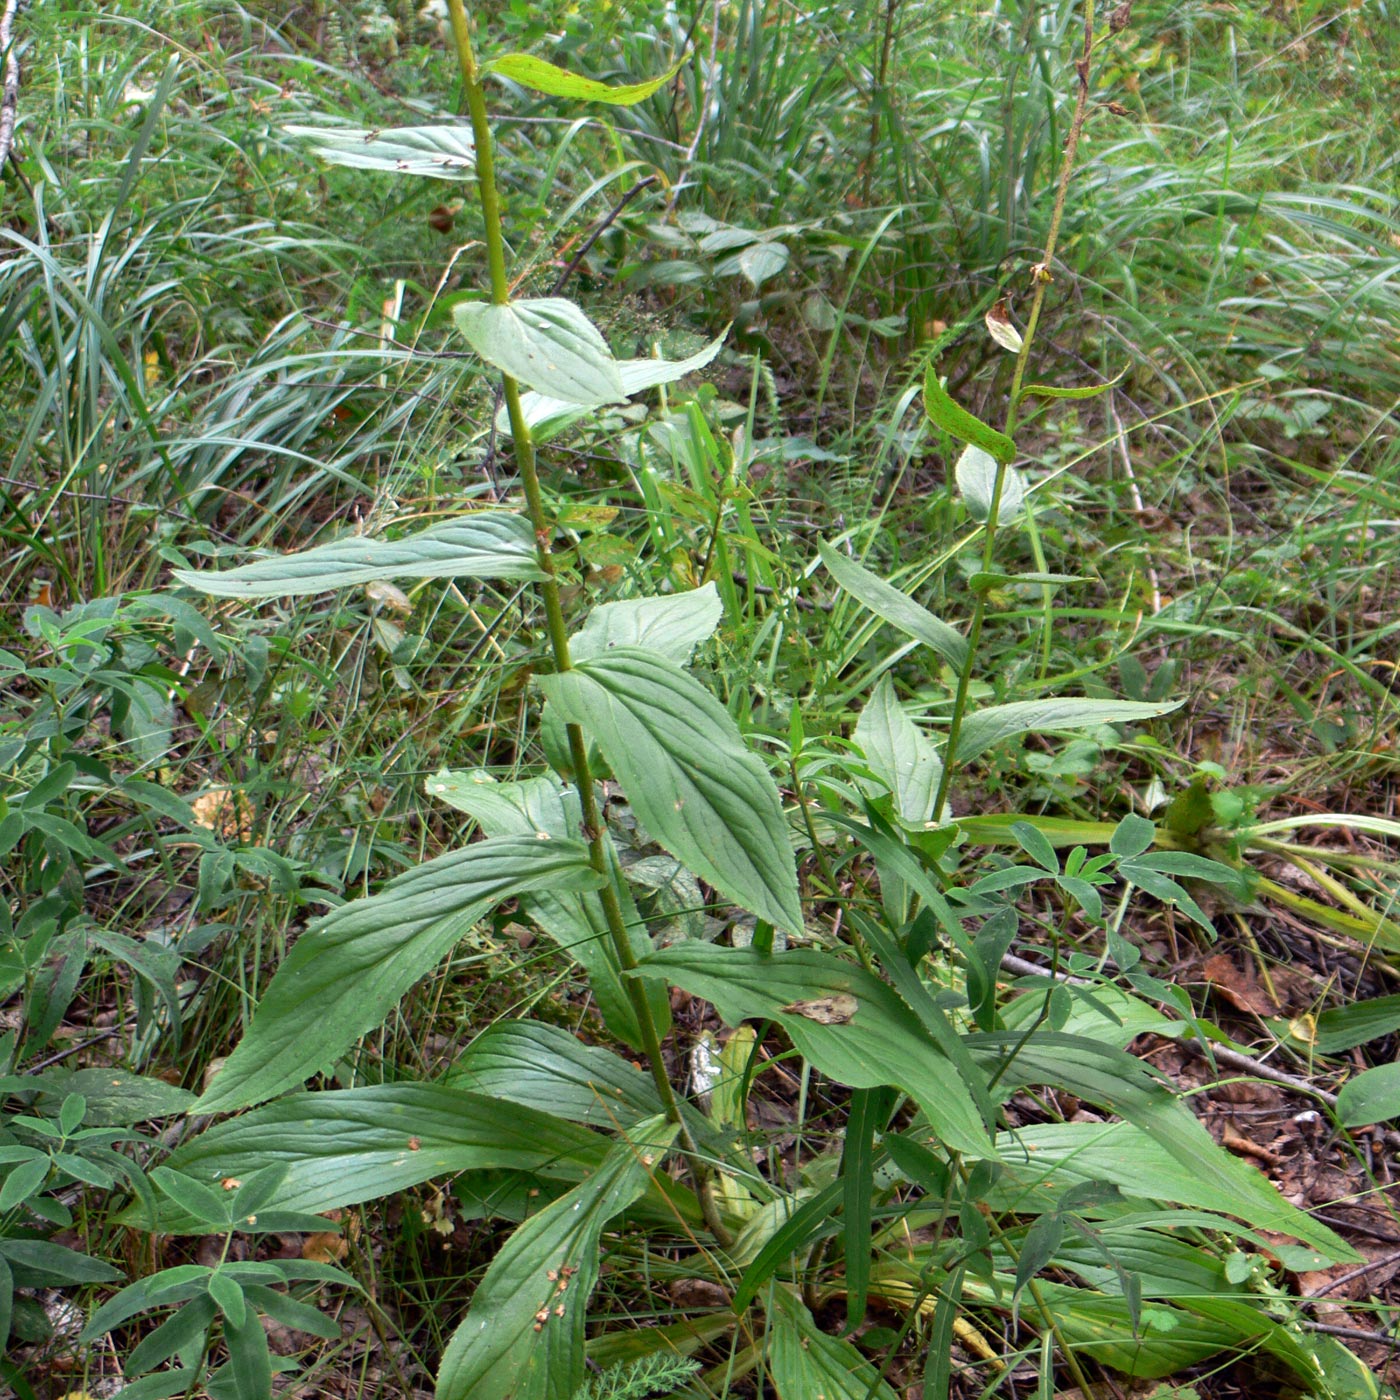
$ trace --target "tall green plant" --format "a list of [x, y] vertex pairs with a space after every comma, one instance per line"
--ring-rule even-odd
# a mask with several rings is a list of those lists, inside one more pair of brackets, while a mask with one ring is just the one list
[[[201, 1114], [253, 1110], [207, 1129], [173, 1154], [172, 1167], [205, 1182], [281, 1164], [274, 1207], [303, 1212], [346, 1206], [450, 1172], [491, 1212], [521, 1222], [486, 1271], [443, 1357], [436, 1390], [442, 1400], [575, 1396], [585, 1385], [585, 1357], [624, 1369], [650, 1354], [693, 1353], [732, 1333], [731, 1355], [687, 1393], [706, 1393], [763, 1370], [781, 1398], [893, 1396], [878, 1367], [818, 1324], [819, 1304], [843, 1296], [852, 1331], [874, 1295], [900, 1308], [925, 1345], [925, 1394], [947, 1395], [960, 1312], [1003, 1308], [1045, 1334], [1044, 1387], [1050, 1392], [1057, 1355], [1087, 1392], [1092, 1364], [1155, 1377], [1229, 1349], [1263, 1348], [1323, 1394], [1347, 1364], [1300, 1337], [1211, 1241], [1261, 1242], [1260, 1228], [1298, 1238], [1295, 1260], [1353, 1257], [1345, 1243], [1216, 1146], [1190, 1112], [1124, 1049], [1135, 1028], [1171, 1023], [1106, 975], [1092, 995], [1043, 980], [1006, 1002], [998, 991], [1001, 958], [1017, 933], [1013, 891], [1047, 880], [1099, 921], [1103, 886], [1120, 878], [1203, 915], [1174, 875], [1230, 879], [1215, 862], [1152, 864], [1149, 822], [1120, 822], [1103, 857], [1060, 859], [1033, 826], [1013, 830], [1029, 860], [963, 889], [942, 862], [956, 829], [939, 823], [956, 769], [1009, 735], [1151, 718], [1167, 705], [1071, 697], [976, 708], [969, 701], [998, 529], [1020, 487], [1012, 435], [1088, 93], [1094, 22], [1087, 5], [1079, 100], [1003, 432], [962, 410], [931, 373], [925, 401], [932, 422], [966, 445], [957, 475], [966, 503], [985, 520], [984, 555], [967, 633], [942, 621], [834, 549], [822, 555], [844, 588], [957, 669], [957, 701], [946, 745], [937, 750], [884, 690], [872, 696], [855, 737], [867, 760], [861, 783], [821, 819], [845, 832], [878, 873], [879, 900], [850, 899], [848, 948], [812, 945], [794, 859], [796, 831], [767, 767], [687, 663], [721, 620], [716, 589], [605, 604], [570, 631], [531, 421], [622, 401], [644, 370], [617, 359], [582, 309], [561, 297], [512, 298], [484, 79], [494, 74], [553, 96], [614, 104], [640, 100], [666, 79], [610, 88], [521, 53], [479, 62], [461, 0], [448, 6], [471, 123], [369, 131], [303, 129], [324, 157], [359, 168], [475, 182], [484, 215], [489, 296], [456, 307], [457, 329], [500, 382], [524, 510], [483, 509], [392, 540], [353, 537], [220, 573], [180, 572], [181, 582], [229, 598], [290, 597], [383, 579], [508, 578], [536, 586], [548, 637], [541, 737], [555, 769], [509, 783], [482, 772], [438, 774], [427, 791], [472, 817], [481, 835], [314, 923], [272, 978], [246, 1035], [198, 1103]], [[506, 1021], [477, 1036], [445, 1079], [276, 1096], [329, 1069], [483, 916], [509, 898], [585, 967], [610, 1033], [644, 1055], [646, 1068], [541, 1024]], [[760, 1032], [738, 1029], [694, 1102], [676, 1092], [664, 1053], [671, 985], [708, 999], [731, 1027], [753, 1020], [781, 1034], [805, 1063], [851, 1091], [844, 1141], [791, 1183], [757, 1172], [741, 1141]], [[640, 824], [684, 866], [757, 921], [748, 947], [689, 941], [654, 950], [610, 837], [593, 776], [600, 759], [619, 782]], [[604, 1232], [622, 1216], [637, 1225], [649, 1276], [703, 1276], [728, 1288], [729, 1304], [665, 1327], [585, 1335]], [[1027, 1086], [1051, 1086], [1112, 1111], [1123, 1121], [1005, 1127], [1005, 1102]], [[645, 385], [678, 377], [691, 365], [644, 362]], [[689, 1170], [690, 1187], [664, 1169], [674, 1149]], [[803, 791], [801, 822], [824, 859]], [[200, 1228], [167, 1210], [165, 1228]]]

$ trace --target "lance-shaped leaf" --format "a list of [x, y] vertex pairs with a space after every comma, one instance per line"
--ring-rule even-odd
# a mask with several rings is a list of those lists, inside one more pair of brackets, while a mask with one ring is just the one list
[[527, 581], [542, 578], [533, 531], [524, 517], [505, 511], [481, 511], [392, 541], [352, 535], [293, 554], [264, 558], [224, 571], [174, 570], [174, 577], [180, 582], [215, 596], [238, 598], [291, 597], [328, 591], [378, 580], [474, 577]]
[[946, 1146], [983, 1159], [996, 1155], [972, 1096], [953, 1063], [942, 1053], [918, 1017], [889, 986], [860, 967], [814, 949], [791, 950], [775, 956], [690, 941], [654, 953], [637, 970], [640, 977], [660, 977], [712, 1002], [729, 1026], [751, 1017], [773, 1018], [782, 1024], [797, 1051], [830, 1078], [856, 1089], [896, 1085], [916, 1100]]
[[[473, 817], [489, 837], [546, 835], [566, 839], [581, 829], [582, 813], [577, 791], [550, 774], [518, 782], [500, 782], [484, 770], [442, 771], [425, 781], [425, 791]], [[521, 897], [533, 921], [573, 956], [588, 974], [590, 988], [609, 1029], [633, 1048], [641, 1049], [644, 1043], [627, 990], [621, 981], [618, 959], [601, 901], [595, 892], [545, 888]], [[635, 957], [640, 958], [653, 949], [646, 927], [636, 909], [610, 841], [605, 844], [609, 870]], [[670, 1028], [670, 1005], [664, 989], [652, 989], [648, 1000], [658, 1033], [664, 1036]]]
[[565, 722], [581, 724], [598, 744], [643, 826], [672, 854], [731, 901], [788, 932], [801, 932], [803, 922], [792, 847], [777, 788], [763, 763], [747, 747], [728, 711], [693, 677], [658, 654], [620, 646], [569, 671], [540, 679], [541, 688]]
[[1070, 697], [1017, 702], [986, 708], [968, 716], [963, 725], [958, 745], [957, 762], [962, 765], [1004, 739], [1028, 732], [1044, 733], [1087, 728], [1114, 723], [1133, 723], [1167, 714], [1178, 708], [1181, 702], [1158, 703]]
[[808, 1310], [786, 1289], [776, 1289], [769, 1313], [769, 1357], [773, 1386], [780, 1400], [812, 1400], [817, 1396], [827, 1400], [896, 1400], [895, 1392], [851, 1343], [828, 1335], [817, 1326]]
[[302, 935], [277, 970], [260, 1003], [249, 1030], [200, 1101], [199, 1112], [226, 1111], [272, 1097], [326, 1067], [359, 1036], [376, 1027], [414, 983], [429, 972], [480, 917], [505, 898], [541, 888], [573, 890], [595, 888], [599, 879], [589, 866], [587, 848], [575, 841], [511, 837], [479, 842], [436, 858], [388, 882], [379, 893], [337, 908]]
[[657, 91], [674, 77], [684, 60], [680, 60], [659, 77], [637, 83], [611, 85], [580, 76], [532, 55], [512, 53], [493, 59], [483, 67], [483, 73], [499, 75], [530, 89], [550, 95], [622, 106], [634, 105]]
[[1010, 463], [1016, 455], [1015, 444], [1009, 436], [990, 427], [954, 401], [943, 386], [934, 368], [930, 367], [925, 378], [924, 397], [926, 412], [932, 422], [957, 440], [977, 446], [1000, 462]]
[[696, 645], [712, 636], [724, 613], [713, 581], [695, 589], [680, 593], [604, 604], [593, 609], [582, 628], [570, 638], [570, 651], [576, 663], [588, 660], [620, 646], [638, 647], [653, 651], [680, 666], [688, 664]]
[[901, 821], [918, 825], [938, 819], [932, 808], [944, 767], [934, 745], [908, 717], [899, 703], [890, 676], [886, 674], [881, 677], [860, 715], [854, 733], [855, 741], [861, 748], [871, 769], [894, 797], [895, 811]]
[[959, 668], [966, 662], [967, 640], [954, 628], [938, 618], [907, 595], [826, 542], [820, 541], [818, 547], [823, 563], [839, 585], [885, 621], [932, 649], [952, 666]]
[[625, 401], [626, 396], [616, 363], [602, 334], [575, 304], [563, 298], [524, 299], [501, 305], [487, 301], [458, 304], [453, 313], [459, 331], [484, 361], [525, 385], [555, 399], [588, 406]]
[[1088, 400], [1100, 395], [1116, 385], [1123, 379], [1127, 372], [1126, 368], [1112, 380], [1104, 383], [1082, 386], [1065, 387], [1042, 384], [1025, 385], [1020, 392], [1020, 398], [1036, 396], [1048, 399]]
[[[462, 1171], [521, 1170], [575, 1181], [601, 1164], [609, 1148], [606, 1138], [515, 1100], [486, 1097], [460, 1086], [401, 1083], [291, 1095], [209, 1128], [176, 1150], [167, 1165], [214, 1188], [229, 1177], [241, 1180], [270, 1165], [285, 1165], [286, 1173], [269, 1208], [278, 1211], [321, 1213], [405, 1190], [424, 1181]], [[151, 1222], [140, 1205], [132, 1205], [124, 1218], [145, 1228], [198, 1229], [175, 1207], [163, 1207], [160, 1222]]]
[[289, 136], [309, 142], [315, 154], [327, 162], [360, 169], [418, 175], [461, 182], [475, 175], [475, 149], [470, 127], [464, 124], [378, 129], [334, 128], [294, 125], [284, 128]]
[[447, 1346], [437, 1380], [436, 1400], [572, 1400], [585, 1379], [584, 1340], [588, 1301], [599, 1275], [601, 1234], [608, 1220], [641, 1196], [678, 1131], [658, 1118], [637, 1125], [615, 1148], [593, 1176], [522, 1224], [499, 1251], [473, 1294], [470, 1310]]
[[[716, 338], [690, 357], [677, 362], [653, 357], [614, 361], [624, 395], [630, 398], [649, 389], [674, 382], [707, 366], [722, 350], [728, 327]], [[551, 436], [591, 412], [597, 405], [587, 405], [531, 391], [521, 396], [521, 405], [526, 424], [537, 439]], [[497, 429], [508, 436], [511, 432], [510, 418], [503, 406], [497, 416]]]

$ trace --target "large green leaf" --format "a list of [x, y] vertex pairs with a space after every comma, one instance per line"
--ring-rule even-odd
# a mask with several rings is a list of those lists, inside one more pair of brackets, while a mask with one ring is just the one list
[[575, 304], [562, 298], [523, 299], [502, 305], [488, 302], [459, 303], [454, 309], [454, 319], [463, 336], [482, 359], [523, 384], [553, 398], [588, 406], [625, 401], [626, 395], [613, 356], [601, 333]]
[[530, 89], [551, 95], [623, 106], [634, 105], [657, 91], [674, 77], [684, 58], [658, 77], [638, 83], [610, 85], [580, 76], [532, 55], [511, 52], [493, 59], [483, 67], [483, 73], [499, 75]]
[[388, 882], [378, 894], [337, 908], [303, 934], [280, 965], [262, 999], [249, 1030], [199, 1102], [200, 1112], [226, 1111], [272, 1097], [326, 1067], [359, 1036], [376, 1027], [411, 986], [433, 968], [483, 914], [505, 898], [540, 888], [575, 890], [596, 887], [598, 878], [589, 865], [587, 848], [575, 841], [511, 837], [478, 842], [430, 861]]
[[1180, 707], [1180, 701], [1156, 703], [1073, 697], [1014, 702], [972, 712], [964, 721], [958, 746], [957, 761], [962, 765], [1004, 739], [1024, 733], [1043, 733], [1087, 728], [1114, 723], [1135, 723], [1169, 713]]
[[[564, 840], [581, 829], [582, 811], [577, 791], [550, 774], [517, 782], [499, 782], [486, 770], [442, 771], [425, 781], [425, 791], [473, 817], [489, 837], [546, 835]], [[622, 982], [617, 955], [601, 902], [596, 892], [548, 887], [521, 896], [522, 902], [535, 923], [578, 961], [588, 976], [591, 991], [610, 1031], [635, 1049], [642, 1049], [643, 1041], [627, 989]], [[641, 958], [653, 949], [646, 928], [634, 904], [610, 840], [604, 843], [611, 879], [620, 905], [634, 957]], [[650, 988], [648, 1002], [658, 1033], [664, 1036], [671, 1025], [669, 1000], [664, 988]]]
[[[726, 1024], [735, 1025], [747, 1018], [768, 1017], [781, 1023], [798, 1052], [829, 1077], [856, 1089], [895, 1084], [918, 1102], [938, 1136], [949, 1147], [973, 1157], [988, 1158], [996, 1155], [972, 1096], [952, 1062], [939, 1049], [914, 1012], [885, 984], [861, 968], [816, 949], [798, 949], [767, 957], [751, 949], [729, 949], [693, 941], [674, 945], [650, 956], [637, 972], [642, 977], [661, 977], [713, 1003]], [[843, 1022], [822, 1024], [825, 1003], [850, 1016]]]
[[176, 580], [215, 596], [238, 598], [291, 597], [328, 591], [378, 580], [447, 577], [475, 577], [531, 581], [542, 578], [533, 531], [525, 519], [508, 511], [480, 511], [393, 541], [361, 536], [348, 536], [301, 552], [260, 559], [232, 569], [220, 571], [173, 570]]
[[801, 932], [803, 921], [792, 848], [777, 789], [763, 763], [748, 749], [726, 709], [690, 675], [663, 657], [639, 649], [618, 647], [569, 671], [540, 679], [541, 688], [565, 722], [578, 723], [596, 740], [644, 828], [677, 858], [729, 899], [788, 932]]
[[967, 641], [960, 632], [938, 618], [908, 596], [826, 542], [820, 541], [818, 547], [823, 563], [839, 584], [879, 617], [932, 649], [952, 666], [961, 668], [967, 658]]
[[1390, 1063], [1366, 1070], [1344, 1084], [1338, 1095], [1337, 1109], [1339, 1121], [1345, 1126], [1350, 1127], [1369, 1125], [1400, 1117], [1400, 1064]]
[[[623, 359], [615, 362], [624, 395], [630, 398], [649, 389], [674, 382], [708, 365], [722, 350], [728, 328], [694, 355], [678, 361], [655, 358]], [[525, 421], [536, 440], [548, 438], [588, 414], [599, 405], [584, 405], [531, 391], [521, 396], [521, 407]], [[503, 407], [497, 415], [498, 431], [510, 436], [511, 426], [508, 412]]]
[[680, 666], [688, 664], [696, 645], [712, 636], [724, 615], [714, 581], [701, 587], [681, 593], [607, 603], [593, 609], [582, 628], [569, 640], [572, 656], [577, 663], [591, 659], [619, 646], [638, 647], [653, 651]]
[[1220, 1147], [1190, 1111], [1134, 1057], [1090, 1039], [1041, 1031], [1030, 1034], [971, 1035], [965, 1039], [974, 1058], [989, 1068], [996, 1067], [1005, 1086], [1050, 1085], [1063, 1088], [1090, 1102], [1112, 1109], [1139, 1129], [1191, 1176], [1193, 1193], [1176, 1199], [1239, 1217], [1253, 1226], [1291, 1235], [1336, 1260], [1350, 1260], [1358, 1257], [1334, 1232], [1287, 1202], [1258, 1170]]
[[[177, 1149], [166, 1164], [213, 1187], [230, 1177], [242, 1180], [261, 1168], [284, 1163], [288, 1171], [270, 1207], [277, 1210], [319, 1213], [381, 1197], [454, 1172], [494, 1169], [526, 1170], [574, 1181], [602, 1163], [609, 1143], [595, 1133], [529, 1106], [444, 1085], [405, 1083], [292, 1095], [211, 1127]], [[151, 1229], [139, 1205], [127, 1214]], [[172, 1215], [162, 1228], [181, 1228]]]
[[851, 1343], [828, 1335], [817, 1326], [808, 1310], [786, 1289], [775, 1289], [769, 1312], [769, 1362], [774, 1389], [781, 1400], [896, 1400], [895, 1392]]
[[920, 826], [937, 819], [933, 806], [943, 769], [942, 761], [932, 743], [907, 716], [899, 703], [890, 677], [886, 674], [881, 677], [861, 713], [854, 732], [854, 739], [861, 748], [872, 771], [893, 796], [895, 811], [902, 822]]
[[609, 1050], [585, 1045], [563, 1028], [540, 1022], [517, 1021], [494, 1024], [475, 1038], [446, 1073], [444, 1083], [487, 1096], [495, 1095], [531, 1109], [599, 1128], [626, 1128], [662, 1112], [662, 1105], [650, 1076]]
[[465, 124], [379, 129], [334, 128], [293, 125], [284, 128], [288, 135], [310, 143], [315, 154], [328, 162], [361, 169], [418, 175], [457, 181], [469, 179], [475, 175], [475, 151], [471, 128]]
[[608, 1220], [644, 1193], [650, 1176], [658, 1170], [677, 1130], [657, 1118], [636, 1126], [589, 1179], [521, 1225], [499, 1251], [473, 1294], [471, 1307], [446, 1348], [437, 1381], [436, 1400], [571, 1400], [584, 1381], [584, 1340], [588, 1301], [599, 1273], [601, 1234]]

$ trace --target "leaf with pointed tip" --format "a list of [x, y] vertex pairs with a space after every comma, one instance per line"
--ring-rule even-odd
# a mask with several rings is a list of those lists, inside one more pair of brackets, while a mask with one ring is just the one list
[[525, 581], [542, 579], [533, 531], [524, 518], [508, 511], [480, 511], [393, 541], [352, 535], [296, 553], [265, 558], [223, 571], [173, 570], [176, 580], [214, 596], [238, 598], [296, 597], [386, 579], [421, 579], [441, 577], [477, 577]]
[[924, 388], [924, 401], [927, 415], [934, 424], [958, 440], [978, 447], [1000, 462], [1010, 463], [1016, 455], [1016, 446], [1009, 436], [990, 427], [954, 401], [943, 386], [932, 365], [926, 374]]
[[792, 845], [777, 788], [763, 763], [749, 750], [727, 710], [693, 677], [658, 654], [631, 647], [618, 647], [569, 671], [539, 679], [542, 690], [566, 723], [578, 723], [597, 742], [644, 828], [680, 861], [732, 901], [787, 932], [801, 932], [803, 923]]
[[[550, 774], [514, 782], [500, 782], [486, 770], [441, 771], [425, 781], [425, 791], [473, 817], [489, 837], [545, 835], [565, 839], [582, 828], [582, 810], [576, 789]], [[535, 923], [578, 961], [588, 975], [591, 990], [609, 1030], [636, 1050], [645, 1045], [627, 990], [621, 980], [621, 969], [601, 901], [596, 892], [546, 888], [522, 895], [522, 903]], [[636, 909], [610, 840], [604, 843], [611, 878], [635, 957], [640, 958], [652, 949], [646, 925]], [[670, 1028], [670, 1005], [665, 989], [651, 989], [648, 1001], [658, 1034], [664, 1036]]]
[[1127, 368], [1112, 380], [1104, 383], [1085, 386], [1061, 387], [1042, 384], [1034, 384], [1023, 387], [1020, 394], [1021, 398], [1036, 396], [1049, 399], [1085, 400], [1097, 397], [1119, 383], [1127, 373]]
[[[655, 358], [624, 359], [615, 362], [624, 395], [629, 398], [653, 388], [672, 383], [705, 367], [713, 361], [723, 347], [728, 331], [728, 326], [716, 338], [693, 355], [678, 361]], [[537, 440], [549, 437], [591, 412], [599, 405], [581, 405], [573, 401], [548, 396], [533, 390], [521, 395], [521, 408], [526, 423]], [[503, 406], [497, 416], [497, 429], [508, 436], [511, 432], [509, 414]]]
[[903, 592], [824, 541], [819, 541], [818, 548], [823, 563], [838, 584], [886, 622], [931, 648], [952, 666], [960, 668], [967, 659], [967, 641], [955, 628], [942, 621]]
[[571, 1400], [585, 1380], [584, 1340], [588, 1300], [599, 1276], [601, 1234], [608, 1221], [640, 1196], [667, 1153], [678, 1129], [655, 1117], [634, 1127], [590, 1178], [522, 1224], [498, 1252], [474, 1292], [469, 1312], [448, 1344], [437, 1379], [436, 1400]]
[[880, 679], [862, 711], [854, 732], [854, 739], [861, 748], [871, 769], [893, 796], [896, 814], [902, 822], [920, 826], [937, 818], [932, 809], [943, 770], [943, 764], [933, 744], [908, 717], [899, 703], [890, 677], [886, 673]]
[[1045, 733], [1094, 727], [1104, 724], [1134, 723], [1164, 715], [1178, 709], [1181, 702], [1156, 703], [1073, 697], [1060, 697], [1044, 700], [1015, 702], [983, 709], [969, 715], [963, 725], [958, 747], [957, 762], [962, 765], [1004, 739], [1025, 733]]
[[311, 143], [314, 153], [327, 162], [358, 169], [418, 175], [458, 182], [475, 176], [475, 149], [471, 128], [465, 124], [379, 129], [333, 128], [293, 125], [284, 128], [289, 136]]
[[359, 1036], [378, 1026], [397, 1001], [439, 962], [480, 917], [505, 898], [540, 888], [572, 890], [596, 888], [599, 879], [589, 865], [587, 848], [575, 841], [513, 837], [482, 841], [433, 859], [389, 881], [379, 893], [339, 907], [304, 932], [277, 970], [244, 1037], [196, 1106], [199, 1112], [227, 1111], [272, 1097], [329, 1065]]
[[850, 1342], [833, 1337], [818, 1328], [808, 1310], [787, 1289], [775, 1289], [770, 1314], [769, 1360], [773, 1386], [780, 1400], [894, 1400], [895, 1392]]
[[[648, 978], [660, 977], [712, 1002], [727, 1025], [736, 1025], [745, 1018], [764, 1017], [781, 1022], [798, 1053], [836, 1081], [857, 1089], [895, 1085], [914, 1097], [943, 1141], [951, 1148], [982, 1159], [996, 1155], [969, 1090], [952, 1062], [941, 1052], [917, 1016], [889, 986], [861, 968], [816, 949], [793, 949], [773, 956], [690, 941], [661, 950], [643, 961], [636, 975]], [[854, 999], [856, 1004], [847, 1021], [826, 1025], [797, 1009], [827, 998]]]
[[483, 66], [482, 73], [499, 75], [530, 89], [550, 95], [621, 106], [634, 105], [656, 92], [676, 75], [685, 60], [680, 60], [659, 77], [636, 83], [611, 85], [583, 77], [532, 55], [511, 53], [493, 59]]
[[[600, 1164], [609, 1146], [599, 1135], [524, 1103], [485, 1096], [458, 1085], [399, 1083], [291, 1095], [209, 1128], [175, 1150], [169, 1164], [185, 1176], [213, 1186], [230, 1177], [242, 1180], [265, 1167], [282, 1164], [287, 1170], [271, 1205], [272, 1210], [319, 1213], [356, 1204], [458, 1172], [500, 1169], [530, 1171], [572, 1182]], [[133, 1204], [122, 1218], [142, 1228], [181, 1231], [201, 1228], [189, 1213], [164, 1207], [159, 1221], [151, 1221], [140, 1204]]]
[[626, 396], [615, 360], [600, 332], [574, 303], [562, 298], [522, 299], [502, 305], [488, 302], [458, 303], [453, 312], [457, 327], [476, 353], [489, 364], [523, 384], [553, 398], [587, 406], [624, 402]]

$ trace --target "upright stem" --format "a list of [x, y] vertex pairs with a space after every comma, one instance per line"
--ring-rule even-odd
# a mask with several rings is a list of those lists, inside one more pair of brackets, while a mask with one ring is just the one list
[[[484, 222], [491, 295], [494, 304], [507, 305], [509, 295], [499, 198], [495, 180], [492, 138], [486, 104], [463, 0], [448, 0], [449, 16], [466, 93], [475, 146], [477, 179]], [[572, 670], [567, 627], [551, 546], [552, 528], [545, 511], [533, 440], [522, 409], [519, 385], [513, 377], [502, 374], [503, 394], [528, 515], [535, 532], [539, 565], [544, 575], [540, 585], [553, 659], [560, 673]], [[617, 961], [624, 972], [633, 971], [638, 965], [614, 882], [602, 817], [597, 803], [585, 736], [579, 724], [567, 724], [566, 731], [591, 865], [602, 879], [599, 896]], [[680, 1106], [666, 1072], [659, 1033], [641, 982], [632, 976], [623, 979], [654, 1083], [668, 1121], [679, 1126], [681, 1143], [695, 1179], [708, 1224], [722, 1244], [730, 1241], [707, 1187], [708, 1174], [682, 1118]]]
[[[492, 302], [503, 306], [509, 301], [499, 200], [495, 181], [492, 141], [487, 111], [463, 0], [449, 0], [449, 13], [466, 92], [476, 151], [477, 175], [484, 220]], [[528, 514], [536, 535], [539, 564], [545, 576], [540, 585], [553, 659], [560, 672], [572, 669], [567, 628], [551, 546], [552, 531], [544, 507], [533, 441], [523, 413], [518, 382], [510, 375], [502, 375], [503, 392], [512, 432], [513, 450], [520, 473]], [[625, 971], [637, 965], [611, 876], [602, 821], [597, 805], [584, 734], [580, 726], [569, 724], [567, 734], [592, 866], [605, 880], [600, 895], [618, 959]], [[680, 1123], [679, 1107], [665, 1071], [658, 1034], [643, 991], [635, 978], [625, 980], [656, 1085], [671, 1122]]]
[[[1084, 32], [1082, 54], [1075, 64], [1078, 86], [1075, 110], [1065, 146], [1042, 260], [1032, 269], [1034, 292], [1024, 337], [1015, 365], [1004, 429], [1006, 436], [1014, 436], [1020, 397], [1031, 350], [1043, 306], [1045, 290], [1052, 279], [1051, 269], [1081, 133], [1087, 116], [1094, 31], [1094, 0], [1084, 0]], [[956, 755], [986, 611], [987, 591], [979, 591], [975, 597], [968, 635], [967, 654], [959, 672], [945, 754], [945, 761], [933, 807], [934, 821], [940, 818], [957, 764]], [[992, 572], [999, 513], [1007, 465], [998, 461], [983, 537], [982, 572]]]

